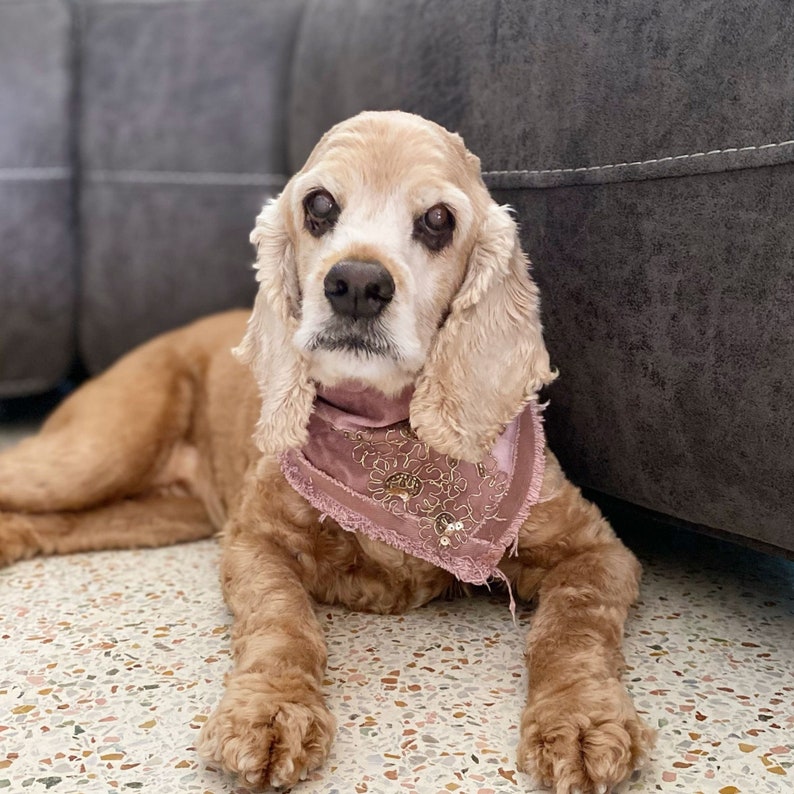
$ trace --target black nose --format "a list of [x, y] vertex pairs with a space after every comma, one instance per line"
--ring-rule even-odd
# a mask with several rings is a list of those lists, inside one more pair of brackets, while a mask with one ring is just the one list
[[354, 319], [376, 317], [392, 299], [395, 289], [394, 281], [389, 273], [380, 263], [371, 261], [344, 260], [331, 267], [324, 280], [324, 291], [335, 313]]

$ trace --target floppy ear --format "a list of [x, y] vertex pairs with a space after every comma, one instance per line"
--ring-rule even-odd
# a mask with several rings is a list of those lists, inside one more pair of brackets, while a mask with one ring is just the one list
[[479, 462], [492, 447], [498, 435], [543, 385], [551, 382], [557, 375], [550, 370], [549, 357], [542, 336], [538, 291], [529, 274], [529, 262], [521, 248], [516, 225], [506, 208], [492, 203], [482, 224], [470, 258], [464, 282], [451, 305], [449, 316], [440, 330], [417, 382], [410, 413], [411, 424], [420, 438], [438, 451], [463, 460]]
[[307, 439], [306, 430], [315, 395], [315, 389], [308, 376], [308, 361], [293, 341], [298, 323], [299, 291], [293, 246], [282, 213], [283, 195], [269, 202], [258, 217], [250, 239], [257, 249], [256, 276], [259, 286], [254, 306], [243, 340], [232, 352], [241, 362], [250, 366], [256, 380], [261, 400], [261, 413], [254, 432], [254, 439], [261, 452], [273, 454], [304, 445]]

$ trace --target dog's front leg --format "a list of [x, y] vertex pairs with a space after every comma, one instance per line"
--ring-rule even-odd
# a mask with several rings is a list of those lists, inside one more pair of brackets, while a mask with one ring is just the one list
[[244, 784], [257, 787], [293, 785], [324, 762], [335, 732], [335, 721], [325, 705], [321, 689], [326, 662], [326, 649], [322, 630], [316, 618], [310, 597], [301, 581], [297, 564], [302, 544], [300, 528], [287, 521], [279, 496], [271, 491], [254, 495], [254, 507], [244, 508], [225, 530], [222, 576], [225, 597], [233, 615], [232, 637], [234, 662], [222, 700], [202, 730], [198, 748], [202, 756], [221, 765], [226, 771], [238, 774]]
[[631, 552], [625, 548], [596, 507], [582, 498], [578, 490], [562, 478], [555, 459], [549, 454], [545, 501], [537, 505], [520, 535], [518, 560], [505, 568], [523, 597], [537, 593], [539, 602], [527, 640], [528, 700], [522, 716], [518, 760], [520, 766], [543, 783], [553, 785], [557, 794], [603, 794], [630, 775], [651, 747], [653, 733], [639, 718], [619, 675], [623, 666], [622, 643], [624, 624], [629, 608], [637, 596], [640, 567]]

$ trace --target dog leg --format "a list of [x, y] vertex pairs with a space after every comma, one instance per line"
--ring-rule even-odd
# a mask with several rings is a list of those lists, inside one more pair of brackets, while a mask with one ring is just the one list
[[322, 683], [326, 662], [325, 641], [309, 595], [302, 581], [300, 559], [308, 550], [310, 541], [304, 542], [300, 517], [284, 509], [288, 488], [284, 482], [281, 496], [275, 486], [255, 489], [255, 497], [240, 512], [246, 519], [233, 519], [224, 531], [224, 552], [221, 572], [225, 596], [233, 615], [232, 646], [235, 666], [227, 677], [224, 695], [202, 730], [198, 745], [199, 754], [230, 772], [238, 775], [247, 786], [290, 786], [324, 762], [335, 731], [335, 721], [323, 701]]
[[46, 422], [39, 433], [0, 454], [0, 510], [47, 513], [88, 508], [108, 500], [136, 494], [145, 490], [165, 460], [175, 440], [185, 433], [189, 422], [192, 405], [190, 382], [184, 366], [161, 338], [134, 351], [97, 379], [87, 383], [64, 401]]
[[653, 744], [653, 733], [640, 719], [619, 676], [624, 663], [621, 649], [624, 623], [631, 603], [637, 598], [640, 567], [633, 555], [623, 546], [597, 508], [582, 498], [579, 490], [563, 479], [551, 454], [547, 479], [552, 485], [552, 495], [536, 507], [520, 534], [518, 556], [502, 566], [523, 597], [539, 596], [539, 603], [526, 644], [530, 695], [522, 716], [518, 765], [542, 783], [555, 785], [557, 794], [603, 794], [630, 775], [640, 765]]
[[161, 546], [211, 537], [214, 529], [202, 504], [192, 497], [163, 494], [150, 494], [83, 511], [35, 514], [0, 512], [0, 568], [18, 560], [35, 556], [110, 549]]

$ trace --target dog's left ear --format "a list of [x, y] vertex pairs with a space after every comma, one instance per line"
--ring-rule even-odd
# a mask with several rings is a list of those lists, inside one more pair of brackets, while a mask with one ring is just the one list
[[521, 248], [516, 225], [507, 208], [491, 203], [470, 257], [464, 281], [450, 308], [450, 313], [438, 334], [417, 382], [410, 413], [412, 427], [421, 439], [438, 451], [459, 459], [475, 462], [481, 461], [503, 429], [538, 391], [557, 376], [550, 368], [549, 357], [542, 336], [538, 291], [529, 274], [529, 262]]
[[308, 360], [295, 344], [294, 337], [297, 329], [300, 294], [293, 245], [286, 226], [283, 209], [286, 201], [283, 194], [268, 203], [258, 217], [250, 239], [257, 249], [256, 276], [259, 286], [253, 310], [242, 343], [232, 352], [240, 361], [250, 366], [256, 380], [261, 400], [261, 412], [254, 434], [254, 439], [261, 452], [272, 454], [303, 446], [307, 439], [307, 426], [315, 395], [315, 389], [308, 376]]

